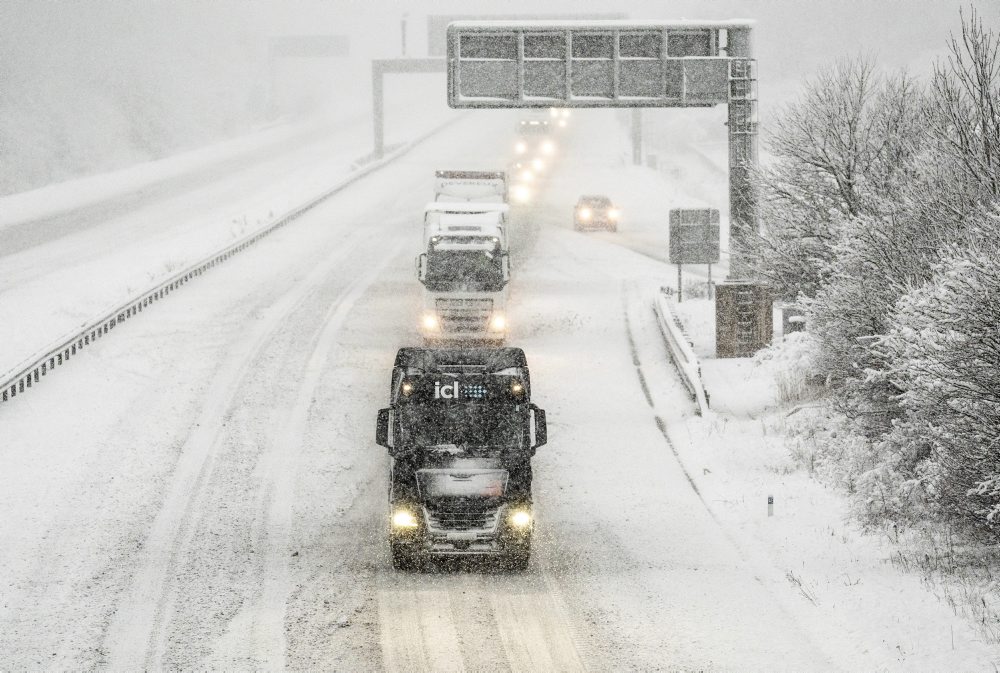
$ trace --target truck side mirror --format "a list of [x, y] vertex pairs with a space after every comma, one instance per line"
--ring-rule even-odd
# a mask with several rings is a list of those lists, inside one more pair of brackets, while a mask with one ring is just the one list
[[546, 415], [545, 411], [532, 404], [530, 406], [534, 419], [534, 441], [532, 445], [533, 449], [547, 444], [547, 432]]
[[427, 254], [422, 252], [416, 259], [416, 267], [418, 280], [422, 283], [426, 283], [427, 259]]
[[390, 432], [391, 408], [385, 408], [378, 411], [376, 430], [376, 443], [380, 446], [387, 448], [391, 450], [392, 446], [390, 440]]
[[505, 252], [502, 255], [501, 266], [502, 264], [502, 276], [504, 283], [509, 282], [510, 278], [510, 264], [509, 253]]

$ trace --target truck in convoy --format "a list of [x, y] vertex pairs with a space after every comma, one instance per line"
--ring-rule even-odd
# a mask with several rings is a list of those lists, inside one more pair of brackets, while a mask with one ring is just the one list
[[506, 303], [507, 295], [506, 286], [510, 278], [507, 190], [506, 174], [501, 171], [436, 171], [435, 201], [427, 205], [424, 212], [424, 251], [416, 259], [417, 277], [425, 287], [420, 329], [426, 343], [457, 341], [503, 343], [507, 333]]
[[531, 402], [530, 376], [523, 350], [511, 348], [437, 349], [403, 348], [398, 351], [391, 376], [390, 406], [378, 412], [376, 443], [387, 448], [392, 459], [389, 495], [389, 539], [393, 565], [398, 569], [411, 569], [430, 558], [467, 557], [494, 558], [505, 569], [522, 570], [528, 565], [533, 527], [531, 459], [538, 447], [547, 443], [546, 413]]
[[541, 119], [529, 118], [519, 120], [515, 128], [517, 136], [514, 148], [517, 155], [532, 157], [549, 157], [555, 154], [557, 148], [554, 138], [554, 128], [548, 119]]
[[508, 223], [509, 215], [507, 174], [503, 171], [454, 171], [440, 170], [435, 172], [434, 200], [424, 208], [424, 245], [434, 236], [486, 236], [498, 238], [502, 248], [508, 250]]

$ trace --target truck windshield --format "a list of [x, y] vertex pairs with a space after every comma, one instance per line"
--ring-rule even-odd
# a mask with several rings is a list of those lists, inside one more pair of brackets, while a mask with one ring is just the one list
[[410, 446], [427, 447], [445, 445], [454, 445], [474, 448], [517, 449], [524, 448], [524, 425], [527, 417], [517, 411], [515, 405], [490, 405], [469, 403], [408, 404], [400, 410], [400, 420], [404, 443]]
[[428, 253], [425, 286], [432, 291], [479, 291], [496, 292], [502, 290], [504, 285], [500, 254], [482, 250], [433, 250]]
[[504, 495], [508, 479], [508, 471], [500, 469], [456, 469], [422, 469], [417, 471], [418, 486], [422, 495], [429, 498], [455, 497], [499, 497]]

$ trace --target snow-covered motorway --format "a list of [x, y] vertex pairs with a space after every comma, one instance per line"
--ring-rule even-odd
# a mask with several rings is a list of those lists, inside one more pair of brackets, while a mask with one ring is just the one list
[[[555, 187], [514, 243], [512, 344], [523, 347], [533, 371], [534, 396], [549, 415], [549, 442], [535, 457], [536, 540], [529, 572], [511, 575], [468, 565], [405, 574], [391, 570], [386, 543], [388, 457], [373, 442], [375, 411], [385, 404], [392, 358], [398, 346], [415, 344], [419, 294], [412, 267], [420, 239], [418, 214], [430, 192], [434, 169], [499, 167], [508, 155], [514, 116], [490, 113], [465, 118], [434, 140], [344, 191], [92, 347], [44, 385], [0, 408], [0, 539], [0, 669], [169, 668], [372, 670], [825, 670], [854, 667], [837, 646], [838, 624], [800, 619], [786, 587], [775, 584], [712, 516], [672, 450], [667, 430], [691, 408], [666, 359], [644, 291], [674, 276], [663, 263], [568, 229], [570, 210]], [[568, 156], [561, 166], [563, 190], [572, 181], [574, 165]]]

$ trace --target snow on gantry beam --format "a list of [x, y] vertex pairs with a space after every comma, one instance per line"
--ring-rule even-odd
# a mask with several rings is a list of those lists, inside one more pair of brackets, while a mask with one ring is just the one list
[[706, 107], [730, 102], [731, 63], [738, 60], [743, 68], [751, 56], [752, 20], [709, 21], [458, 21], [447, 28], [449, 105], [454, 108], [600, 107]]

